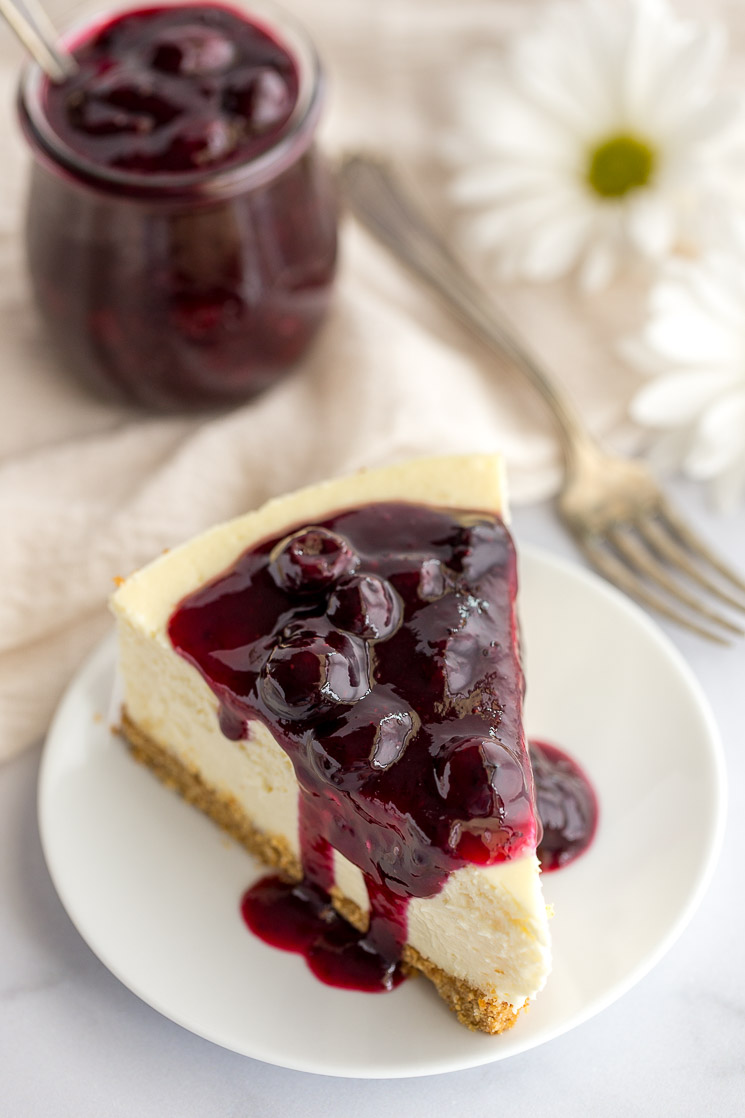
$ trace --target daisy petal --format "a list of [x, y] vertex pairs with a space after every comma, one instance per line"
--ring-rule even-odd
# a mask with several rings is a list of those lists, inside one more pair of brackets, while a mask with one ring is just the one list
[[530, 194], [545, 194], [550, 191], [550, 172], [541, 167], [535, 167], [521, 163], [508, 163], [503, 166], [499, 166], [496, 159], [487, 163], [467, 168], [455, 178], [451, 186], [451, 194], [455, 201], [467, 206], [490, 204]]
[[737, 379], [730, 372], [717, 374], [701, 371], [692, 372], [684, 371], [659, 376], [641, 389], [631, 401], [630, 414], [634, 420], [644, 425], [665, 428], [691, 423], [699, 417], [702, 410], [720, 395], [737, 384]]
[[745, 429], [745, 391], [735, 396], [731, 395], [718, 401], [705, 411], [698, 426], [696, 440], [685, 461], [686, 472], [692, 477], [698, 479], [708, 479], [716, 476], [739, 460], [743, 450], [743, 433]]
[[631, 241], [641, 253], [652, 258], [660, 258], [669, 252], [674, 241], [676, 229], [674, 216], [662, 197], [650, 190], [636, 192], [629, 200], [626, 211], [626, 228]]
[[667, 368], [667, 363], [638, 336], [624, 337], [618, 342], [615, 348], [622, 358], [632, 367], [647, 377], [651, 377], [663, 373]]
[[663, 133], [676, 121], [685, 120], [693, 107], [701, 102], [701, 91], [707, 87], [721, 67], [726, 44], [726, 33], [720, 24], [712, 24], [707, 27], [699, 26], [694, 33], [687, 34], [687, 42], [681, 43], [662, 65], [657, 64], [655, 85], [649, 87], [647, 105], [651, 112], [651, 124]]
[[623, 245], [622, 224], [622, 211], [620, 207], [603, 205], [595, 211], [594, 224], [586, 253], [578, 274], [580, 290], [587, 294], [599, 291], [608, 286], [615, 275], [619, 265]]
[[603, 242], [596, 242], [589, 248], [581, 265], [579, 275], [579, 284], [582, 291], [587, 294], [599, 291], [607, 287], [615, 274], [618, 264], [618, 254], [610, 239]]
[[711, 255], [707, 260], [704, 267], [690, 265], [680, 273], [687, 290], [696, 300], [698, 304], [723, 326], [729, 330], [741, 331], [743, 320], [743, 308], [745, 304], [745, 269], [737, 258], [732, 259], [723, 256]]
[[664, 446], [678, 456], [678, 462], [689, 476], [698, 480], [716, 480], [717, 501], [731, 503], [745, 488], [745, 250], [735, 242], [730, 253], [711, 253], [697, 262], [670, 261], [649, 297], [649, 320], [640, 337], [628, 341], [621, 349], [625, 357], [651, 377], [631, 401], [630, 414], [638, 423], [661, 430]]
[[681, 301], [675, 312], [662, 314], [652, 320], [644, 332], [644, 336], [650, 346], [674, 364], [690, 364], [716, 366], [726, 366], [737, 360], [741, 350], [741, 341], [703, 310], [693, 299]]
[[521, 272], [524, 277], [530, 280], [541, 282], [553, 280], [563, 274], [577, 261], [591, 225], [591, 216], [581, 211], [571, 215], [566, 215], [561, 224], [547, 224], [533, 232], [530, 248], [524, 255]]
[[742, 115], [742, 106], [735, 98], [720, 97], [698, 108], [694, 109], [676, 123], [671, 121], [667, 128], [667, 143], [672, 147], [689, 147], [697, 143], [707, 148]]

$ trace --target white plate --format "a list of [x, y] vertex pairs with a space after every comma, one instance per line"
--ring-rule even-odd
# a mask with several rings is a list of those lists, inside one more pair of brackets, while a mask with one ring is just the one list
[[245, 929], [238, 910], [243, 889], [262, 871], [245, 852], [134, 762], [106, 726], [113, 676], [113, 640], [101, 646], [71, 685], [50, 730], [40, 776], [39, 809], [44, 852], [59, 895], [82, 936], [111, 971], [146, 1002], [191, 1031], [231, 1049], [280, 1066], [333, 1075], [374, 1078], [423, 1075], [481, 1065], [532, 1048], [574, 1027], [618, 998], [660, 959], [692, 915], [713, 869], [724, 822], [724, 775], [717, 731], [698, 685], [676, 650], [641, 611], [593, 575], [525, 547], [522, 557], [521, 602], [528, 682], [527, 730], [568, 749], [592, 777], [600, 802], [600, 825], [592, 848], [572, 865], [543, 878], [546, 900], [553, 904], [554, 969], [544, 992], [510, 1032], [498, 1038], [474, 1034], [459, 1026], [425, 981], [408, 982], [391, 995], [367, 995], [325, 987], [310, 974], [301, 958], [266, 946]]

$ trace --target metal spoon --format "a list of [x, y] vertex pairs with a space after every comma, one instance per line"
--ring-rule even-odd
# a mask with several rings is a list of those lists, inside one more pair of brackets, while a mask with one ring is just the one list
[[77, 64], [68, 51], [58, 43], [56, 32], [47, 14], [38, 0], [24, 0], [24, 10], [16, 6], [14, 0], [0, 0], [0, 12], [23, 45], [42, 69], [53, 82], [60, 82], [73, 75], [77, 70]]

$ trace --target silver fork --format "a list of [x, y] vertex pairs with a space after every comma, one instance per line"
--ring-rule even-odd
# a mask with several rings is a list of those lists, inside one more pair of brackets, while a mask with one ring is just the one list
[[402, 187], [391, 167], [380, 159], [354, 153], [343, 160], [339, 172], [342, 194], [357, 219], [445, 301], [466, 326], [514, 365], [539, 392], [556, 421], [565, 460], [565, 473], [558, 501], [559, 514], [591, 564], [610, 581], [648, 607], [701, 636], [721, 644], [729, 643], [728, 636], [743, 635], [745, 630], [703, 600], [690, 586], [694, 583], [727, 606], [745, 611], [745, 581], [710, 549], [675, 512], [648, 471], [640, 463], [607, 454], [592, 437], [563, 391], [550, 379], [480, 286], [475, 282]]

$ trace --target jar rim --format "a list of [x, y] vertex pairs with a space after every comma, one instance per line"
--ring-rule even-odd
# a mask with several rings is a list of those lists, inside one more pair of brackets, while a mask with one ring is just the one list
[[[51, 125], [45, 111], [43, 94], [48, 78], [36, 62], [28, 62], [22, 71], [18, 92], [18, 107], [24, 133], [35, 154], [56, 170], [62, 169], [75, 179], [95, 189], [151, 199], [166, 196], [169, 200], [182, 195], [212, 197], [228, 195], [260, 186], [273, 179], [302, 154], [311, 142], [321, 110], [324, 76], [316, 48], [302, 24], [272, 0], [217, 0], [218, 5], [272, 33], [291, 57], [298, 73], [298, 94], [292, 113], [271, 146], [256, 156], [221, 167], [153, 174], [112, 168], [92, 160], [69, 145]], [[60, 39], [69, 48], [94, 29], [141, 8], [132, 2], [88, 14], [65, 29]], [[201, 7], [206, 0], [157, 0], [164, 7]]]

